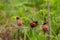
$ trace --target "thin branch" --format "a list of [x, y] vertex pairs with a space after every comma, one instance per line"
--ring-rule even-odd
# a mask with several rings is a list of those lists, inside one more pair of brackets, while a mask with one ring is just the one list
[[50, 0], [48, 0], [48, 30], [49, 28], [48, 40], [51, 40], [51, 36], [50, 25]]

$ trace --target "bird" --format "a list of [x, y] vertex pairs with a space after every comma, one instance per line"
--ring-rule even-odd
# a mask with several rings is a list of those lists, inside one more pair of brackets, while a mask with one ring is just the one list
[[18, 29], [17, 31], [18, 35], [18, 40], [21, 40], [20, 31], [20, 30], [22, 27], [22, 21], [20, 17], [16, 17]]
[[[21, 21], [20, 17], [16, 17], [17, 21], [17, 24], [19, 28], [18, 29], [18, 40], [22, 40], [24, 37], [24, 33], [20, 34], [20, 30], [19, 32], [20, 28], [22, 28], [22, 19]], [[27, 34], [26, 36], [26, 40], [28, 40]]]
[[44, 34], [47, 33], [48, 33], [48, 21], [47, 23], [46, 18], [44, 18], [44, 21], [42, 27]]
[[38, 22], [36, 21], [31, 21], [30, 24], [31, 28], [33, 28], [37, 26], [38, 24]]
[[18, 28], [21, 28], [22, 26], [22, 19], [21, 21], [20, 17], [16, 17], [17, 21]]

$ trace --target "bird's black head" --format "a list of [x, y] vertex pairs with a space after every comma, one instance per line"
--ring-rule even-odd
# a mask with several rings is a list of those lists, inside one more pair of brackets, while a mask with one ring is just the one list
[[16, 17], [17, 20], [21, 18], [17, 17]]
[[43, 23], [43, 25], [44, 25], [48, 23]]
[[48, 22], [44, 22], [43, 25], [48, 24]]
[[37, 24], [39, 23], [36, 21], [32, 21]]

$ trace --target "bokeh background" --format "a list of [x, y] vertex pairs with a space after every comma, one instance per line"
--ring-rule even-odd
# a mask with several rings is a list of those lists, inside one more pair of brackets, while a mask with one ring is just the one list
[[[27, 35], [29, 40], [46, 40], [47, 38], [47, 34], [44, 35], [42, 30], [42, 26], [44, 19], [45, 16], [48, 21], [48, 1], [46, 0], [0, 0], [0, 35], [2, 35], [2, 33], [6, 31], [8, 28], [11, 34], [12, 39], [10, 40], [14, 40], [14, 33], [15, 35], [15, 40], [17, 40], [17, 35], [18, 35], [17, 31], [17, 27], [18, 27], [16, 22], [16, 18], [17, 16], [21, 17], [21, 18], [23, 22], [23, 26], [21, 27], [25, 27], [24, 28], [20, 30], [20, 34], [22, 34], [23, 35], [24, 33], [24, 38], [20, 38], [23, 40], [26, 40], [26, 35]], [[50, 0], [50, 16], [51, 30], [51, 36], [52, 40], [60, 40], [60, 33], [59, 35], [60, 32], [60, 0]], [[31, 31], [29, 31], [30, 27], [30, 22], [32, 18], [34, 21], [38, 21], [39, 25], [32, 31], [32, 34]], [[1, 36], [0, 39], [1, 40], [2, 40]], [[57, 32], [58, 34], [58, 35], [56, 34]], [[25, 28], [28, 27], [27, 29]]]

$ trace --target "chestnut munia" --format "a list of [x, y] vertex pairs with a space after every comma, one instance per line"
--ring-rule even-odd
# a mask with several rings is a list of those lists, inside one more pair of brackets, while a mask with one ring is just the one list
[[38, 24], [38, 22], [36, 21], [31, 21], [30, 24], [31, 28], [33, 28], [37, 26]]
[[22, 20], [18, 17], [16, 17], [17, 21], [17, 24], [20, 29], [22, 26]]
[[44, 33], [48, 33], [48, 24], [46, 20], [46, 19], [45, 17], [44, 22], [42, 26], [43, 31]]

